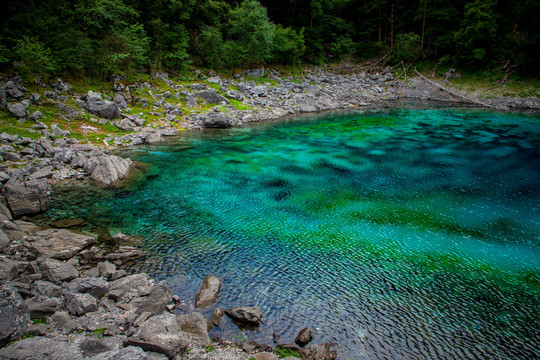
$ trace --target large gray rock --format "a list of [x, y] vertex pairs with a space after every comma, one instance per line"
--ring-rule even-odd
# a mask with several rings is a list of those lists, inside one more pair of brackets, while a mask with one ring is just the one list
[[0, 229], [0, 252], [1, 252], [9, 245], [10, 241], [7, 235]]
[[137, 310], [137, 314], [141, 314], [144, 312], [148, 312], [154, 315], [162, 314], [171, 300], [172, 293], [168, 285], [163, 281], [158, 284], [152, 288], [150, 295], [144, 300]]
[[32, 319], [39, 318], [43, 318], [51, 315], [55, 313], [57, 309], [59, 309], [61, 305], [61, 301], [57, 298], [50, 298], [43, 296], [39, 296], [37, 297], [33, 297], [26, 300], [27, 306]]
[[209, 113], [204, 115], [202, 119], [202, 126], [206, 128], [227, 128], [232, 127], [238, 124], [238, 120], [234, 118], [221, 113], [217, 113], [213, 112], [214, 113]]
[[82, 294], [78, 293], [72, 293], [68, 291], [65, 294], [65, 304], [69, 312], [73, 315], [80, 316], [97, 310], [97, 303], [95, 298], [91, 295], [86, 293]]
[[84, 358], [79, 348], [75, 343], [60, 339], [55, 339], [44, 337], [34, 337], [18, 341], [7, 347], [0, 349], [0, 359], [19, 360], [83, 360]]
[[86, 105], [85, 106], [86, 109], [93, 114], [106, 119], [113, 119], [121, 116], [121, 112], [120, 108], [117, 103], [113, 102], [114, 101], [103, 100], [100, 93], [89, 91], [85, 96]]
[[24, 215], [34, 215], [48, 210], [49, 205], [48, 202], [50, 189], [50, 185], [46, 179], [38, 179], [25, 182], [8, 182], [5, 187], [5, 196], [12, 214], [16, 217]]
[[11, 259], [4, 257], [0, 257], [0, 281], [4, 282], [13, 280], [20, 274], [26, 270], [28, 266], [28, 263]]
[[70, 264], [65, 263], [57, 260], [48, 258], [44, 259], [38, 259], [38, 267], [42, 274], [44, 280], [54, 283], [60, 283], [72, 280], [78, 276], [78, 271]]
[[8, 103], [7, 106], [8, 111], [12, 114], [18, 118], [22, 118], [26, 117], [27, 113], [27, 110], [30, 105], [29, 101], [25, 100], [22, 101], [18, 103]]
[[177, 317], [177, 321], [181, 328], [191, 340], [191, 345], [195, 345], [199, 346], [204, 345], [210, 345], [210, 339], [208, 335], [208, 327], [207, 322], [203, 315], [199, 313], [195, 312], [185, 315], [181, 315]]
[[171, 314], [164, 314], [155, 316], [147, 320], [138, 328], [136, 332], [125, 341], [125, 345], [131, 345], [138, 346], [147, 351], [152, 351], [164, 354], [171, 358], [178, 354], [184, 354], [187, 349], [190, 340], [185, 336], [178, 323], [175, 316]]
[[8, 96], [13, 99], [18, 100], [24, 97], [23, 93], [13, 81], [8, 81], [5, 86], [5, 90]]
[[129, 299], [143, 294], [148, 295], [153, 287], [153, 280], [145, 273], [141, 273], [128, 276], [109, 282], [109, 297], [113, 292], [118, 300], [123, 299]]
[[228, 100], [217, 92], [217, 91], [213, 89], [208, 89], [210, 90], [206, 90], [195, 93], [195, 96], [204, 101], [210, 104], [220, 104], [223, 102], [230, 105], [230, 101]]
[[70, 282], [68, 286], [68, 291], [75, 293], [87, 293], [93, 296], [97, 299], [99, 299], [108, 292], [109, 286], [107, 281], [103, 278], [84, 277], [86, 278], [77, 278]]
[[214, 305], [222, 288], [222, 281], [218, 278], [212, 274], [208, 274], [203, 280], [202, 284], [198, 293], [195, 299], [195, 304], [196, 308], [204, 308]]
[[90, 360], [148, 360], [148, 355], [139, 347], [131, 346], [127, 347], [103, 352], [91, 358]]
[[113, 155], [100, 155], [102, 156], [92, 157], [87, 160], [84, 165], [85, 170], [90, 173], [91, 179], [103, 185], [108, 186], [112, 185], [123, 179], [127, 176], [129, 170], [133, 163], [130, 159], [126, 159]]
[[256, 307], [239, 307], [235, 308], [227, 309], [223, 312], [233, 319], [238, 321], [242, 323], [253, 324], [258, 325], [262, 320], [262, 312], [260, 308]]
[[14, 287], [7, 285], [2, 285], [0, 291], [0, 347], [4, 346], [7, 343], [18, 338], [23, 335], [27, 327], [30, 317], [27, 307], [25, 303]]
[[113, 100], [119, 107], [123, 109], [128, 107], [128, 105], [123, 95], [119, 93], [115, 93], [113, 99]]
[[39, 231], [28, 236], [24, 244], [35, 254], [61, 260], [69, 259], [88, 246], [95, 243], [96, 240], [90, 236], [75, 233], [65, 229], [46, 229], [48, 230]]
[[51, 298], [59, 298], [63, 293], [62, 287], [56, 285], [48, 281], [38, 280], [33, 283], [32, 290], [32, 294], [36, 296], [45, 296]]

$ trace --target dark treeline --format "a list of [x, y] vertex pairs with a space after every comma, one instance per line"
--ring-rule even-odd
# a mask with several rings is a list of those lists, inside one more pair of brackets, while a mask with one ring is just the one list
[[144, 69], [180, 71], [192, 65], [216, 68], [229, 68], [268, 64], [296, 65], [336, 62], [342, 59], [361, 60], [387, 55], [383, 60], [391, 64], [408, 63], [415, 61], [435, 61], [444, 66], [456, 66], [478, 69], [496, 68], [517, 70], [530, 76], [538, 74], [537, 60], [540, 55], [540, 2], [535, 0], [251, 0], [18, 0], [9, 2], [0, 14], [0, 65], [3, 69], [14, 68], [18, 71], [45, 74], [71, 73], [98, 76]]

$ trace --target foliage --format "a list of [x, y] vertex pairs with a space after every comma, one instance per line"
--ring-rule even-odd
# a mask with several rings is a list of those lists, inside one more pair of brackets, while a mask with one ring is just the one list
[[278, 347], [275, 348], [274, 353], [280, 358], [292, 357], [301, 358], [300, 354], [296, 351], [292, 349], [288, 349], [284, 348], [278, 346]]
[[382, 58], [387, 52], [392, 54], [384, 59], [391, 63], [419, 59], [474, 69], [498, 68], [530, 75], [540, 75], [537, 59], [540, 55], [540, 17], [534, 15], [540, 11], [540, 2], [532, 0], [320, 0], [54, 0], [8, 2], [0, 15], [0, 70], [49, 75], [64, 73], [97, 75], [103, 79], [113, 72], [129, 74], [135, 70], [165, 69], [182, 73], [190, 64], [219, 68], [247, 67], [262, 64], [295, 65], [300, 62], [316, 64], [344, 59]]
[[32, 72], [38, 74], [46, 74], [51, 73], [55, 70], [56, 66], [50, 50], [43, 45], [37, 38], [25, 37], [17, 41], [15, 52], [18, 57], [20, 62], [18, 66], [23, 72]]

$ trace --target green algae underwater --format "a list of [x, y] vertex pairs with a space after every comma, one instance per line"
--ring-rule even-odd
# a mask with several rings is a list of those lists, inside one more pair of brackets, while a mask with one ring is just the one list
[[[228, 320], [212, 330], [210, 335], [228, 338], [243, 338], [271, 344], [273, 332], [280, 335], [283, 343], [292, 343], [297, 332], [306, 326], [314, 330], [314, 343], [336, 342], [340, 359], [540, 359], [540, 120], [539, 116], [460, 109], [394, 110], [327, 115], [233, 129], [195, 132], [158, 146], [128, 150], [125, 155], [145, 165], [142, 178], [119, 189], [99, 189], [86, 185], [73, 185], [55, 189], [47, 219], [82, 218], [88, 222], [87, 232], [100, 228], [142, 236], [148, 258], [133, 266], [132, 271], [145, 271], [168, 284], [185, 301], [181, 311], [191, 311], [193, 299], [203, 277], [211, 272], [225, 281], [217, 304], [221, 309], [236, 306], [260, 306], [264, 312], [263, 323], [257, 330], [240, 329]], [[212, 308], [202, 311], [210, 317]]]

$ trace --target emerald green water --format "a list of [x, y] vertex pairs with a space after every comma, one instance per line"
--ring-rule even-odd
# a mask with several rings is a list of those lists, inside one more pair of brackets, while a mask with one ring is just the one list
[[261, 306], [265, 323], [256, 331], [240, 330], [228, 321], [211, 332], [215, 336], [250, 339], [272, 344], [272, 333], [278, 333], [284, 343], [292, 343], [297, 331], [306, 326], [314, 329], [314, 343], [338, 342], [339, 359], [539, 359], [540, 257], [540, 117], [464, 110], [393, 110], [384, 112], [353, 113], [269, 124], [246, 128], [190, 134], [161, 146], [137, 149], [127, 154], [133, 159], [147, 164], [144, 180], [120, 190], [100, 190], [84, 187], [55, 190], [50, 218], [81, 217], [88, 221], [90, 230], [100, 227], [141, 236], [150, 258], [133, 269], [146, 271], [159, 279], [165, 279], [185, 301], [183, 309], [190, 312], [193, 298], [203, 277], [211, 272], [225, 280], [218, 307]]

